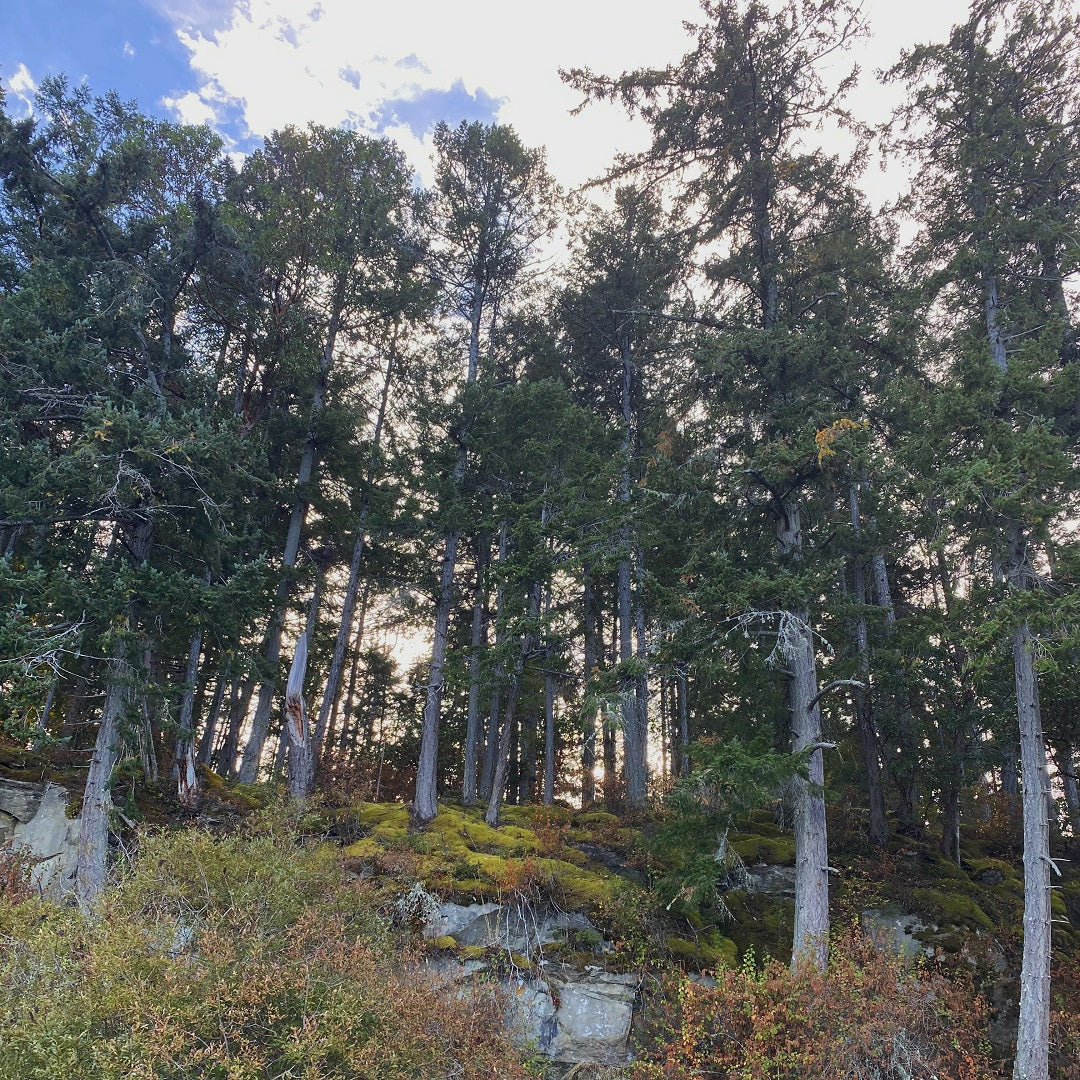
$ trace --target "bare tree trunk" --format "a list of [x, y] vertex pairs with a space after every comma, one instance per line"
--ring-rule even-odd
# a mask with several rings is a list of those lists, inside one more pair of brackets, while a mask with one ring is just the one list
[[536, 788], [537, 774], [538, 738], [539, 718], [530, 711], [527, 715], [518, 711], [517, 734], [518, 740], [516, 796], [515, 802], [519, 805], [524, 805], [534, 801]]
[[[898, 665], [894, 665], [890, 673], [895, 686], [894, 695], [897, 728], [904, 751], [902, 762], [890, 765], [889, 776], [896, 787], [900, 800], [898, 817], [903, 827], [910, 831], [916, 829], [916, 809], [918, 802], [918, 776], [910, 761], [915, 755], [914, 724], [904, 676]], [[896, 618], [885, 559], [878, 551], [870, 557], [871, 579], [875, 603], [884, 612], [886, 638], [891, 640], [895, 634]]]
[[314, 787], [315, 765], [314, 751], [310, 737], [306, 706], [303, 694], [303, 685], [306, 672], [308, 648], [308, 635], [306, 631], [298, 640], [287, 683], [285, 706], [286, 722], [289, 743], [288, 776], [290, 795], [295, 799], [305, 799], [310, 796]]
[[206, 720], [199, 741], [196, 759], [199, 764], [206, 765], [210, 763], [215, 746], [217, 736], [218, 724], [226, 686], [228, 680], [222, 672], [217, 678]]
[[445, 663], [448, 640], [449, 621], [453, 598], [453, 582], [457, 556], [458, 532], [452, 529], [446, 536], [439, 591], [436, 608], [434, 634], [425, 707], [413, 810], [414, 819], [421, 824], [433, 820], [438, 811], [437, 796], [437, 767], [438, 741], [445, 676]]
[[538, 617], [539, 607], [538, 585], [531, 589], [529, 609], [529, 627], [523, 636], [520, 650], [508, 685], [506, 710], [501, 727], [490, 796], [484, 819], [490, 827], [498, 826], [500, 809], [505, 789], [510, 758], [511, 743], [522, 676], [526, 662], [535, 648], [535, 632], [533, 628]]
[[1054, 865], [1050, 860], [1047, 809], [1049, 793], [1046, 782], [1046, 757], [1039, 706], [1037, 677], [1033, 655], [1034, 640], [1026, 620], [1014, 630], [1012, 642], [1020, 739], [1023, 809], [1025, 903], [1019, 1022], [1013, 1080], [1045, 1080], [1048, 1074], [1051, 936], [1050, 872]]
[[[340, 694], [335, 698], [328, 723], [327, 731], [321, 737], [316, 739], [316, 753], [318, 754], [324, 745], [344, 750], [345, 745], [344, 737], [353, 714], [357, 681], [361, 655], [361, 647], [364, 639], [366, 620], [371, 592], [371, 581], [366, 579], [359, 606], [359, 614], [352, 644], [352, 658], [348, 683], [342, 703]], [[339, 708], [344, 714], [341, 727], [341, 739], [337, 735], [337, 727]]]
[[621, 532], [621, 543], [626, 544], [625, 555], [618, 563], [618, 611], [619, 659], [625, 670], [619, 684], [623, 731], [624, 765], [628, 804], [639, 810], [646, 804], [647, 774], [645, 755], [645, 741], [641, 736], [639, 702], [635, 677], [628, 672], [634, 655], [631, 579], [631, 555], [629, 549], [629, 531], [625, 527]]
[[[828, 850], [825, 812], [821, 725], [813, 634], [806, 611], [789, 611], [782, 614], [779, 645], [787, 669], [793, 748], [794, 752], [808, 751], [808, 780], [798, 776], [795, 781], [795, 843], [796, 849], [795, 916], [792, 955], [793, 968], [806, 962], [823, 972], [827, 964], [829, 923], [828, 892]], [[800, 559], [802, 546], [800, 508], [790, 499], [782, 502], [777, 522], [777, 537], [781, 553], [796, 561]]]
[[59, 680], [55, 675], [50, 682], [44, 706], [34, 725], [34, 736], [31, 746], [36, 751], [42, 749], [46, 742], [48, 735], [48, 722], [55, 698]]
[[[104, 887], [108, 860], [109, 811], [111, 804], [110, 781], [121, 747], [120, 721], [132, 704], [133, 671], [130, 659], [131, 643], [121, 636], [107, 665], [105, 675], [105, 695], [101, 717], [84, 791], [75, 873], [75, 895], [81, 910], [90, 911]], [[137, 567], [144, 564], [149, 557], [153, 540], [153, 520], [148, 514], [131, 522], [130, 558]], [[135, 628], [134, 611], [129, 607], [125, 629], [129, 632]], [[118, 539], [123, 527], [118, 525], [113, 538]]]
[[80, 830], [75, 873], [75, 893], [80, 908], [85, 912], [91, 909], [104, 887], [108, 860], [109, 815], [112, 804], [109, 783], [119, 755], [121, 718], [131, 705], [131, 668], [122, 645], [107, 664], [105, 699], [85, 787], [80, 820]]
[[1002, 763], [1001, 772], [1001, 793], [1010, 799], [1015, 800], [1019, 798], [1020, 792], [1018, 765], [1018, 749], [1016, 743], [1009, 739], [1005, 739], [1001, 748], [1001, 759]]
[[581, 800], [583, 806], [590, 806], [595, 800], [596, 729], [595, 711], [586, 704], [590, 689], [590, 684], [597, 664], [595, 598], [591, 567], [586, 566], [584, 573], [584, 593], [583, 598], [584, 620], [583, 671], [582, 681], [583, 693], [583, 717], [582, 774]]
[[690, 773], [689, 746], [689, 722], [687, 666], [681, 663], [677, 668], [678, 713], [679, 731], [679, 771], [678, 775], [682, 778], [687, 778]]
[[661, 777], [665, 779], [671, 774], [671, 757], [670, 736], [673, 728], [669, 697], [672, 692], [669, 679], [662, 674], [659, 679], [660, 705], [660, 722], [659, 726], [660, 742], [660, 767]]
[[644, 582], [645, 572], [643, 551], [638, 547], [634, 551], [635, 599], [635, 657], [638, 669], [635, 676], [635, 695], [637, 736], [640, 747], [639, 754], [644, 766], [642, 806], [647, 795], [649, 772], [648, 748], [649, 744], [649, 706], [648, 657]]
[[468, 668], [469, 683], [467, 709], [462, 803], [466, 806], [475, 806], [478, 800], [477, 789], [477, 773], [480, 738], [480, 725], [479, 706], [481, 686], [481, 654], [487, 645], [487, 590], [486, 571], [490, 556], [491, 539], [489, 535], [476, 536], [476, 570], [473, 601], [473, 609]]
[[[488, 718], [488, 725], [480, 781], [480, 793], [483, 798], [490, 797], [498, 749], [501, 700], [504, 672], [503, 665], [500, 660], [495, 666]], [[496, 594], [495, 619], [495, 646], [498, 653], [505, 636], [504, 616], [505, 596], [505, 585], [500, 581]], [[500, 526], [497, 552], [499, 566], [504, 565], [507, 557], [508, 541], [506, 525], [504, 521]]]
[[351, 634], [359, 584], [360, 570], [365, 549], [366, 531], [370, 505], [370, 493], [375, 481], [382, 435], [394, 370], [395, 346], [391, 345], [381, 386], [379, 405], [372, 435], [371, 451], [368, 462], [356, 525], [356, 535], [340, 620], [333, 653], [316, 725], [314, 743], [316, 754], [321, 747], [332, 709], [338, 694], [347, 645]]
[[193, 810], [197, 805], [199, 794], [197, 774], [195, 768], [195, 753], [193, 723], [193, 713], [198, 671], [198, 662], [201, 651], [202, 633], [201, 628], [193, 636], [190, 643], [185, 672], [184, 691], [178, 721], [178, 734], [174, 758], [173, 774], [177, 784], [179, 802], [186, 807]]
[[[865, 773], [870, 814], [868, 832], [870, 840], [880, 848], [888, 843], [888, 831], [881, 774], [879, 742], [870, 712], [870, 657], [868, 627], [863, 609], [866, 603], [866, 582], [862, 554], [856, 554], [851, 561], [852, 579], [854, 598], [859, 610], [853, 627], [859, 678], [863, 686], [853, 688], [853, 697]], [[849, 498], [853, 532], [857, 542], [861, 538], [861, 516], [858, 484], [851, 484]]]
[[555, 734], [555, 689], [553, 672], [545, 671], [544, 682], [545, 694], [544, 723], [545, 742], [543, 800], [544, 805], [552, 805], [554, 801], [556, 745]]
[[1077, 754], [1068, 744], [1060, 747], [1058, 760], [1060, 765], [1058, 771], [1061, 779], [1063, 792], [1074, 839], [1080, 838], [1080, 785], [1078, 785]]
[[250, 678], [235, 680], [230, 695], [229, 724], [225, 740], [217, 760], [218, 770], [223, 776], [233, 778], [236, 773], [236, 761], [239, 748], [240, 734], [253, 691], [254, 682]]
[[[323, 409], [328, 377], [336, 344], [344, 302], [344, 278], [335, 291], [334, 300], [309, 413], [309, 424], [297, 476], [296, 493], [291, 512], [282, 559], [282, 570], [275, 596], [273, 611], [265, 640], [264, 658], [268, 669], [273, 672], [279, 661], [286, 609], [292, 589], [292, 573], [299, 551], [301, 534], [309, 506], [308, 491], [313, 477], [317, 446], [316, 423]], [[271, 714], [275, 685], [272, 677], [260, 684], [255, 714], [238, 775], [240, 782], [252, 783], [257, 780]]]

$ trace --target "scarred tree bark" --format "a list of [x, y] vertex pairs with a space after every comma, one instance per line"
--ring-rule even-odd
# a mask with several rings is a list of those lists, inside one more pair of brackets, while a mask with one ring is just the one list
[[308, 648], [307, 644], [308, 636], [305, 631], [298, 640], [287, 683], [285, 702], [286, 726], [288, 741], [288, 778], [290, 795], [295, 799], [307, 799], [314, 787], [315, 761], [303, 691], [303, 685], [306, 672]]
[[[796, 852], [795, 915], [792, 956], [792, 968], [807, 962], [822, 972], [827, 964], [829, 923], [828, 892], [828, 850], [824, 798], [824, 779], [820, 714], [813, 635], [806, 610], [793, 610], [782, 613], [779, 631], [779, 650], [787, 669], [793, 750], [797, 753], [808, 750], [808, 778], [796, 777], [795, 782], [795, 840]], [[781, 502], [776, 528], [778, 544], [781, 554], [795, 561], [800, 560], [802, 544], [800, 510], [792, 499]]]

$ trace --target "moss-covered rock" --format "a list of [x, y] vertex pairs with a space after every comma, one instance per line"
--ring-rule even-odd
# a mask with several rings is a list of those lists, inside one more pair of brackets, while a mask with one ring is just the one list
[[940, 925], [947, 924], [966, 927], [970, 929], [990, 931], [994, 930], [994, 923], [978, 903], [970, 897], [957, 892], [946, 892], [939, 889], [916, 889], [911, 892], [908, 902], [914, 913], [925, 915]]
[[771, 836], [730, 834], [728, 838], [729, 845], [748, 865], [760, 863], [790, 866], [795, 865], [795, 847], [794, 838], [790, 836]]

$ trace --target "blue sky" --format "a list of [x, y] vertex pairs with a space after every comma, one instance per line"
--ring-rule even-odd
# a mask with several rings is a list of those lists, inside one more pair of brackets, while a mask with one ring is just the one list
[[[209, 41], [228, 31], [238, 6], [225, 0], [177, 5], [146, 0], [7, 0], [0, 7], [0, 79], [8, 92], [10, 112], [30, 112], [31, 87], [47, 77], [63, 75], [73, 82], [86, 82], [96, 93], [115, 89], [123, 98], [137, 101], [143, 110], [165, 117], [211, 122], [237, 150], [249, 150], [266, 131], [253, 130], [247, 119], [244, 97], [216, 96], [212, 117], [197, 108], [208, 79], [192, 65], [191, 37]], [[399, 98], [385, 97], [375, 109], [358, 118], [343, 104], [338, 122], [379, 130], [404, 126], [420, 141], [441, 118], [453, 123], [463, 119], [493, 122], [501, 104], [480, 85], [469, 90], [461, 77], [447, 87], [420, 87]], [[347, 65], [340, 70], [342, 80], [358, 88], [364, 73]], [[399, 59], [399, 65], [423, 72], [427, 66], [415, 54]], [[279, 32], [282, 40], [298, 49], [299, 38], [286, 21]]]
[[[559, 80], [558, 67], [588, 66], [612, 74], [634, 67], [666, 64], [685, 53], [688, 42], [682, 23], [700, 16], [696, 0], [419, 0], [0, 0], [0, 75], [12, 114], [28, 112], [33, 86], [49, 75], [64, 74], [100, 93], [112, 88], [150, 113], [216, 127], [232, 150], [245, 152], [277, 127], [315, 122], [393, 136], [423, 177], [430, 167], [431, 130], [441, 118], [453, 124], [462, 119], [513, 124], [527, 146], [546, 146], [552, 173], [569, 187], [598, 175], [617, 152], [642, 148], [648, 134], [614, 106], [591, 106], [579, 117], [569, 115], [579, 99]], [[873, 76], [874, 68], [894, 63], [902, 46], [942, 37], [966, 12], [966, 0], [864, 0], [877, 36], [859, 47], [857, 59], [867, 74], [854, 104], [866, 120], [883, 119], [891, 103]]]
[[22, 65], [37, 82], [47, 76], [64, 74], [76, 82], [85, 78], [95, 90], [116, 89], [125, 97], [138, 99], [145, 108], [162, 111], [161, 99], [178, 88], [192, 85], [189, 55], [176, 36], [174, 26], [155, 9], [136, 0], [98, 0], [80, 3], [69, 0], [6, 0], [0, 7], [0, 75], [6, 86]]

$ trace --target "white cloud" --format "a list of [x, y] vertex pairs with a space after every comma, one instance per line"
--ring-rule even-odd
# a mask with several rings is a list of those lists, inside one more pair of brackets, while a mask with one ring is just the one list
[[217, 115], [214, 109], [196, 93], [192, 91], [176, 98], [164, 97], [161, 102], [165, 107], [171, 109], [182, 123], [193, 125], [208, 124], [212, 126], [217, 122]]
[[[424, 92], [449, 90], [460, 81], [471, 94], [479, 90], [501, 102], [497, 119], [514, 125], [526, 145], [547, 146], [551, 171], [569, 187], [599, 174], [617, 151], [645, 146], [647, 134], [614, 105], [591, 105], [578, 117], [568, 115], [579, 99], [558, 77], [558, 67], [586, 66], [610, 75], [639, 66], [662, 65], [683, 55], [689, 44], [682, 21], [696, 21], [701, 13], [696, 0], [669, 0], [664, 4], [635, 0], [547, 0], [541, 7], [497, 0], [413, 0], [409, 3], [375, 3], [369, 0], [238, 0], [229, 11], [224, 0], [151, 0], [172, 18], [199, 81], [198, 90], [172, 104], [186, 118], [206, 119], [238, 111], [249, 133], [259, 137], [288, 124], [347, 124], [373, 131], [384, 102], [415, 99]], [[867, 75], [855, 105], [859, 111], [888, 112], [873, 79], [873, 69], [893, 62], [903, 44], [940, 35], [964, 15], [964, 0], [917, 0], [900, 14], [891, 0], [866, 0], [870, 18], [881, 23], [876, 42], [856, 48], [857, 57]], [[391, 132], [423, 174], [428, 144], [401, 126]]]
[[24, 63], [20, 63], [12, 75], [7, 81], [7, 87], [11, 94], [23, 103], [28, 115], [32, 113], [34, 96], [37, 90], [37, 83]]
[[[670, 0], [668, 5], [644, 4], [630, 17], [625, 0], [551, 0], [539, 11], [494, 0], [416, 0], [408, 4], [378, 5], [347, 0], [328, 0], [299, 7], [291, 0], [250, 0], [235, 7], [223, 28], [194, 29], [186, 19], [177, 29], [199, 80], [198, 96], [209, 110], [221, 113], [225, 105], [239, 108], [248, 131], [259, 137], [287, 124], [350, 122], [363, 130], [373, 130], [382, 105], [387, 101], [413, 100], [426, 91], [448, 92], [457, 83], [503, 102], [497, 119], [514, 125], [527, 145], [547, 145], [552, 169], [568, 185], [582, 182], [606, 165], [614, 148], [629, 149], [633, 138], [620, 110], [593, 107], [576, 120], [568, 115], [578, 99], [558, 78], [558, 65], [586, 65], [613, 72], [636, 65], [661, 63], [684, 52], [685, 38], [679, 21], [697, 11], [695, 0]], [[421, 166], [426, 143], [404, 128], [393, 131], [415, 166]]]
[[136, 49], [129, 41], [125, 41], [122, 47], [122, 55], [128, 59], [133, 58], [136, 54]]

